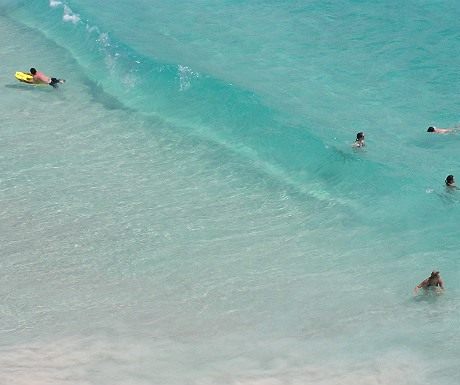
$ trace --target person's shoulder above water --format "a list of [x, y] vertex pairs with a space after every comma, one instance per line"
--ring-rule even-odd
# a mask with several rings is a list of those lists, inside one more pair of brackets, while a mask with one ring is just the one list
[[427, 130], [427, 132], [431, 132], [443, 134], [446, 133], [451, 133], [454, 131], [451, 129], [442, 129], [432, 126], [430, 126]]

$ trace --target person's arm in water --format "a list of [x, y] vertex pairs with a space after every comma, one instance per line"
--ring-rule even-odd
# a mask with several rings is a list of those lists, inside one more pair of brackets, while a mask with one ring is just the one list
[[447, 184], [446, 182], [446, 185], [447, 187], [455, 189], [460, 190], [460, 188], [452, 183]]
[[438, 283], [438, 284], [441, 288], [441, 290], [438, 290], [437, 293], [440, 294], [445, 290], [442, 279], [440, 277]]
[[413, 294], [416, 294], [419, 288], [420, 288], [424, 286], [428, 283], [429, 279], [430, 278], [428, 278], [423, 281], [423, 282], [416, 286], [413, 292]]

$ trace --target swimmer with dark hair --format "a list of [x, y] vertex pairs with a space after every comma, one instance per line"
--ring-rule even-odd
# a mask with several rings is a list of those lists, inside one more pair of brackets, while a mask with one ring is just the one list
[[430, 277], [426, 278], [426, 279], [414, 288], [413, 294], [416, 294], [419, 288], [423, 287], [426, 288], [431, 287], [436, 288], [438, 285], [441, 289], [442, 290], [437, 290], [437, 294], [441, 293], [445, 290], [442, 279], [441, 279], [439, 271], [436, 270], [431, 273]]
[[440, 129], [433, 126], [430, 126], [427, 130], [427, 132], [431, 132], [443, 134], [448, 133], [452, 133], [452, 130], [450, 129]]
[[455, 179], [453, 175], [448, 175], [445, 181], [445, 183], [447, 187], [456, 189], [460, 190], [460, 188], [454, 185], [455, 181]]
[[363, 132], [359, 132], [358, 134], [357, 132], [357, 136], [355, 141], [352, 145], [352, 147], [360, 148], [365, 146], [364, 140], [365, 136]]

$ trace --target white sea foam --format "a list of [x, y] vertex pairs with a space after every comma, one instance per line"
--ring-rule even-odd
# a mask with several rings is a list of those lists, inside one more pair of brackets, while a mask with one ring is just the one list
[[69, 21], [75, 24], [79, 23], [81, 20], [78, 14], [73, 13], [71, 9], [67, 6], [65, 4], [64, 8], [63, 21]]
[[190, 89], [191, 83], [193, 78], [199, 78], [200, 75], [189, 68], [185, 66], [179, 65], [178, 66], [178, 74], [180, 81], [180, 90], [182, 91], [186, 91], [189, 87]]
[[62, 20], [65, 22], [70, 22], [74, 24], [78, 24], [81, 20], [78, 14], [76, 14], [71, 10], [69, 6], [64, 3], [60, 1], [50, 0], [49, 4], [51, 8], [62, 7], [63, 9], [63, 13]]

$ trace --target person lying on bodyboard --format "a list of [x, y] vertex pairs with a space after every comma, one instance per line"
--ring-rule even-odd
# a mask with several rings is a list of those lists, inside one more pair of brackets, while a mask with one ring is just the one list
[[51, 85], [52, 87], [57, 88], [57, 84], [62, 84], [66, 81], [63, 79], [59, 79], [47, 77], [46, 75], [41, 72], [36, 70], [35, 68], [31, 68], [30, 70], [30, 74], [33, 75], [33, 78], [25, 82], [32, 84], [39, 82]]

